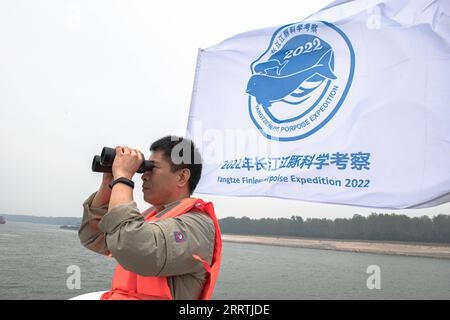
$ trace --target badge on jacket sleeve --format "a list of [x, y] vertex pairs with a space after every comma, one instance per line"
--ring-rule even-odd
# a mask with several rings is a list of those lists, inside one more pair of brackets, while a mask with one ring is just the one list
[[174, 237], [176, 242], [178, 243], [185, 242], [185, 236], [182, 232], [178, 231], [177, 231], [175, 232], [174, 233]]

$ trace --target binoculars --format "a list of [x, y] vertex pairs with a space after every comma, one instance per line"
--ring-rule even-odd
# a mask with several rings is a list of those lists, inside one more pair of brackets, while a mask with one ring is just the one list
[[[92, 172], [105, 172], [112, 173], [112, 168], [113, 162], [116, 155], [115, 148], [104, 147], [102, 150], [101, 155], [95, 155], [92, 164]], [[143, 173], [147, 171], [151, 171], [154, 166], [154, 162], [150, 160], [144, 160], [140, 167], [138, 168], [137, 173]]]

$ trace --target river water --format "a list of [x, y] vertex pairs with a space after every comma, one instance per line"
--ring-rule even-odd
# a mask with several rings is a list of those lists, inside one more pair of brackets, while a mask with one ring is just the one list
[[[395, 256], [261, 245], [230, 243], [224, 242], [222, 264], [221, 270], [213, 299], [450, 299], [450, 260], [427, 258]], [[115, 264], [114, 260], [94, 253], [81, 246], [76, 231], [59, 229], [59, 226], [27, 223], [9, 222], [5, 225], [0, 225], [0, 299], [67, 299], [84, 293], [109, 289]], [[80, 270], [80, 289], [71, 287], [74, 270]]]

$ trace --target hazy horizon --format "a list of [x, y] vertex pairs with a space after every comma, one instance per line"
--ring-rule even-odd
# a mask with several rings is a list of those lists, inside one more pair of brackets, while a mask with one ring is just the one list
[[[230, 217], [241, 218], [245, 216], [252, 219], [273, 218], [290, 218], [293, 216], [300, 216], [304, 219], [311, 218], [327, 218], [333, 220], [337, 218], [351, 218], [355, 215], [358, 214], [365, 217], [369, 216], [371, 214], [386, 214], [405, 215], [411, 217], [411, 218], [416, 217], [427, 216], [432, 218], [441, 214], [448, 215], [450, 214], [444, 210], [437, 210], [436, 209], [443, 206], [437, 206], [437, 207], [426, 209], [420, 209], [414, 210], [413, 214], [404, 211], [412, 211], [410, 210], [384, 210], [386, 211], [373, 209], [371, 212], [367, 212], [361, 213], [355, 212], [351, 215], [342, 216], [334, 217], [330, 217], [314, 215], [308, 215], [300, 214], [293, 212], [289, 215], [283, 216], [260, 216], [256, 217], [252, 215], [240, 214], [242, 215], [224, 215], [218, 219]], [[82, 218], [82, 209], [77, 215], [67, 216], [53, 216], [41, 214], [19, 213], [4, 212], [0, 212], [0, 216], [19, 216], [41, 218]], [[437, 212], [435, 213], [420, 214], [424, 210], [429, 211], [434, 208]], [[365, 211], [368, 209], [363, 207], [361, 211]]]

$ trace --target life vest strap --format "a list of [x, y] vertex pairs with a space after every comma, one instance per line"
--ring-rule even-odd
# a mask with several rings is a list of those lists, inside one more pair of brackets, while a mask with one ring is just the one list
[[142, 294], [135, 292], [127, 291], [120, 289], [112, 289], [109, 291], [104, 293], [100, 299], [101, 300], [121, 300], [125, 299], [148, 300], [165, 300], [165, 298], [162, 298], [157, 296], [153, 296], [146, 294]]
[[209, 264], [203, 259], [199, 256], [194, 254], [195, 255], [192, 255], [194, 259], [195, 259], [201, 262], [203, 266], [208, 273], [211, 273], [211, 268]]

